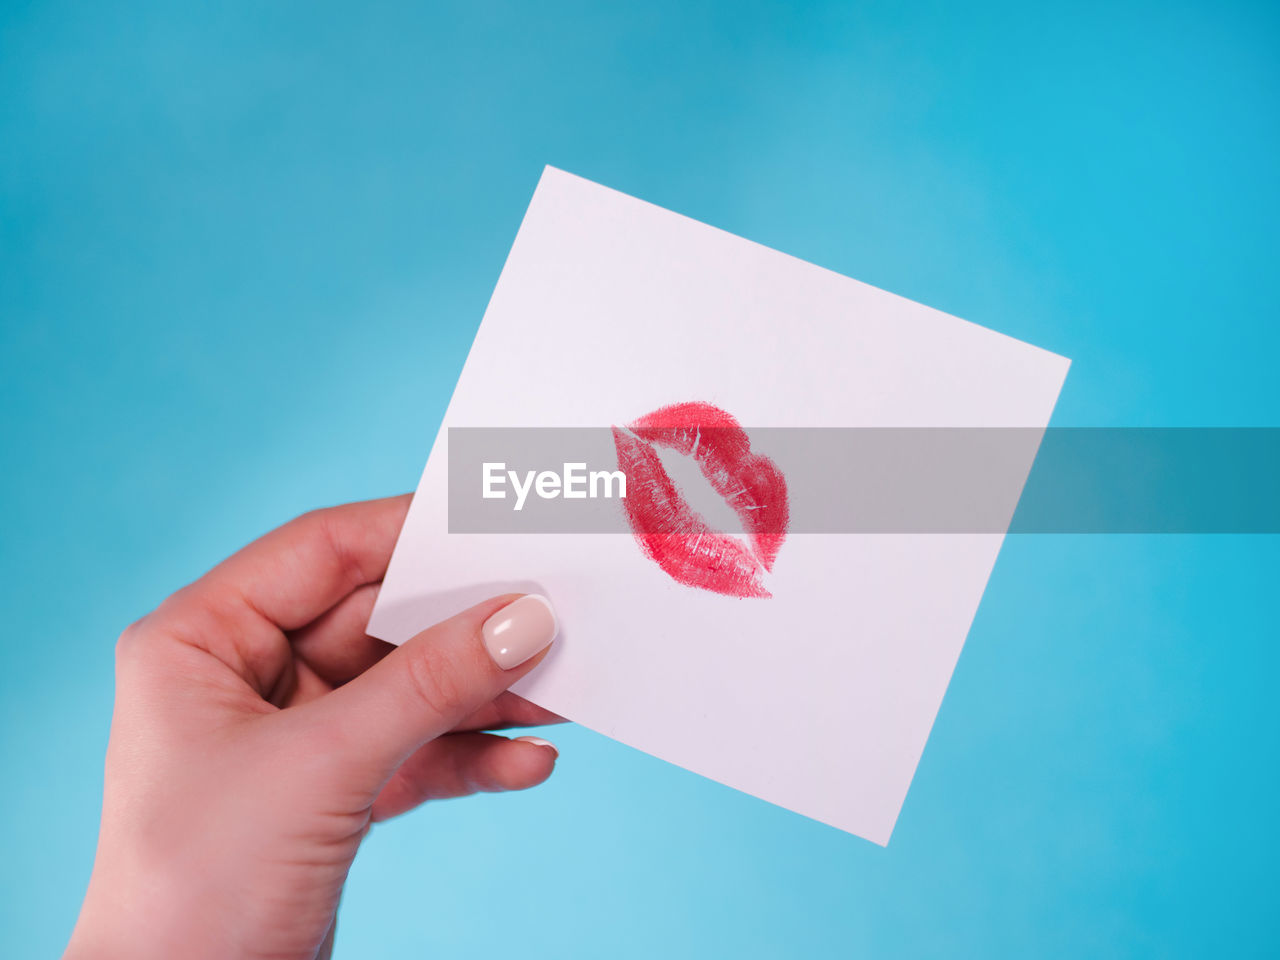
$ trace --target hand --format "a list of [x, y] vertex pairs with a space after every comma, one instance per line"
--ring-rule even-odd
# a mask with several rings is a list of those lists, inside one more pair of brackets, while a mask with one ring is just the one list
[[[124, 631], [116, 649], [116, 702], [107, 754], [101, 832], [91, 881], [66, 957], [299, 958], [328, 957], [338, 899], [357, 848], [372, 824], [432, 799], [532, 787], [551, 775], [557, 753], [546, 741], [512, 739], [473, 731], [560, 720], [506, 690], [539, 662], [556, 629], [548, 604], [512, 595], [491, 599], [416, 636], [398, 649], [364, 635], [364, 627], [409, 502], [408, 496], [337, 507], [304, 515], [248, 546]], [[495, 642], [494, 627], [506, 620], [505, 642]]]

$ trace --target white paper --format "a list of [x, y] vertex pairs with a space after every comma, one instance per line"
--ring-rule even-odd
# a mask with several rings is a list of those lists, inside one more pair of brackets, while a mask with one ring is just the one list
[[[448, 534], [445, 433], [442, 429], [428, 462], [369, 625], [369, 633], [396, 643], [486, 597], [510, 590], [544, 592], [557, 607], [562, 635], [540, 668], [515, 688], [524, 697], [610, 737], [755, 796], [886, 845], [1002, 541], [1002, 534], [896, 535], [797, 534], [788, 538], [768, 579], [769, 599], [736, 599], [678, 585], [642, 554], [630, 534]], [[557, 170], [547, 167], [516, 238], [445, 416], [444, 427], [622, 425], [665, 404], [701, 399], [729, 411], [746, 427], [819, 426], [1046, 427], [1068, 368], [1066, 359]]]

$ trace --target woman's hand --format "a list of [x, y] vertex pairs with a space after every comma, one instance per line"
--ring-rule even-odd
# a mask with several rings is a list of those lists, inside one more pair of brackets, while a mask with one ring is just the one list
[[408, 496], [337, 507], [304, 515], [248, 546], [127, 629], [117, 645], [116, 703], [107, 755], [102, 824], [93, 875], [66, 957], [299, 958], [328, 957], [339, 896], [357, 848], [372, 824], [432, 799], [535, 786], [551, 774], [557, 753], [546, 741], [511, 739], [473, 731], [560, 720], [506, 690], [535, 666], [555, 633], [555, 618], [542, 598], [497, 597], [423, 632], [398, 649], [367, 637], [363, 630], [410, 500]]

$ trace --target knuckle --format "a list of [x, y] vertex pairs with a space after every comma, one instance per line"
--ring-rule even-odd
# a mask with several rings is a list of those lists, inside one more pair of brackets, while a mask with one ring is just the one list
[[198, 595], [189, 584], [167, 597], [153, 610], [126, 626], [117, 639], [115, 647], [115, 658], [118, 665], [128, 664], [149, 656], [169, 638], [199, 633], [202, 625]]
[[115, 647], [115, 656], [117, 663], [129, 662], [137, 657], [140, 650], [148, 644], [150, 632], [148, 625], [148, 617], [143, 617], [126, 626], [117, 639]]
[[416, 698], [432, 713], [447, 716], [457, 712], [465, 703], [465, 689], [460, 680], [460, 669], [453, 657], [439, 648], [423, 644], [407, 658], [407, 670], [410, 686]]
[[292, 525], [307, 525], [317, 522], [325, 512], [325, 508], [313, 508], [296, 515], [290, 522]]
[[296, 531], [299, 540], [303, 540], [323, 536], [328, 520], [326, 515], [328, 508], [314, 508], [296, 515], [281, 526], [281, 530]]
[[302, 539], [314, 542], [334, 558], [341, 580], [354, 587], [370, 580], [358, 554], [352, 550], [342, 532], [341, 518], [344, 510], [344, 506], [320, 508], [308, 511], [295, 518], [292, 523], [298, 530]]

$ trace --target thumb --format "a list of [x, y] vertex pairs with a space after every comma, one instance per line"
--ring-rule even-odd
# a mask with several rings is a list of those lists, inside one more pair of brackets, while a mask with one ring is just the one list
[[409, 756], [427, 742], [450, 731], [461, 720], [491, 700], [533, 669], [558, 632], [558, 622], [550, 602], [543, 595], [508, 595], [487, 600], [450, 619], [421, 632], [359, 676], [311, 704], [313, 731], [325, 739], [328, 756], [340, 755], [347, 784], [369, 792], [371, 799]]

